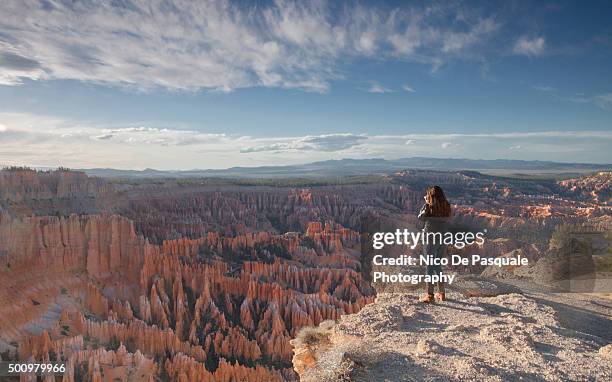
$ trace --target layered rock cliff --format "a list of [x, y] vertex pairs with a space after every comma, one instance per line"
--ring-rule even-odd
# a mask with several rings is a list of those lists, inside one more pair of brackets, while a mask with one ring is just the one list
[[0, 210], [4, 209], [18, 215], [68, 215], [72, 213], [85, 214], [95, 213], [105, 209], [117, 199], [117, 188], [103, 179], [87, 177], [85, 173], [61, 169], [46, 171], [38, 171], [26, 168], [11, 168], [0, 170]]

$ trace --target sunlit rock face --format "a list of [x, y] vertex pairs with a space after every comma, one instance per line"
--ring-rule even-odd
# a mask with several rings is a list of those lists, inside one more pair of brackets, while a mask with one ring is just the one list
[[612, 172], [600, 172], [590, 176], [588, 176], [559, 181], [558, 184], [569, 193], [579, 196], [587, 200], [592, 200], [609, 206], [612, 202]]
[[[65, 361], [68, 369], [65, 380], [105, 380], [110, 376], [125, 380], [154, 380], [162, 376], [176, 381], [289, 380], [297, 378], [291, 367], [292, 349], [289, 342], [301, 327], [356, 312], [373, 299], [373, 290], [362, 281], [359, 271], [359, 233], [337, 222], [354, 222], [362, 206], [350, 204], [329, 190], [314, 199], [308, 190], [272, 190], [251, 193], [240, 190], [223, 193], [202, 189], [184, 197], [170, 192], [156, 204], [150, 200], [155, 194], [132, 189], [133, 195], [122, 194], [103, 182], [67, 172], [37, 173], [27, 169], [3, 173], [3, 211], [0, 215], [0, 343], [9, 358]], [[93, 198], [104, 193], [115, 193], [114, 200], [126, 198], [120, 205], [95, 206], [95, 214], [83, 214], [78, 199]], [[46, 208], [61, 201], [66, 210], [54, 216], [34, 216], [30, 213], [44, 202]], [[306, 227], [320, 225], [319, 230], [306, 232]], [[139, 208], [149, 204], [148, 212]]]
[[[520, 185], [500, 184], [458, 173], [401, 172], [367, 184], [268, 187], [169, 181], [113, 183], [72, 171], [38, 172], [26, 169], [0, 170], [0, 351], [6, 359], [35, 360], [60, 360], [66, 363], [65, 381], [95, 380], [248, 381], [271, 381], [296, 380], [292, 365], [293, 350], [290, 342], [301, 328], [356, 313], [374, 300], [374, 291], [361, 276], [359, 228], [364, 217], [380, 214], [412, 215], [419, 209], [424, 189], [434, 182], [443, 186], [454, 205], [456, 222], [490, 229], [491, 239], [480, 249], [493, 258], [518, 248], [535, 260], [543, 246], [517, 233], [548, 237], [550, 223], [567, 218], [578, 221], [588, 216], [606, 221], [600, 205], [588, 199], [573, 200], [558, 191], [559, 198], [536, 200], [535, 210]], [[544, 184], [552, 194], [565, 185]]]

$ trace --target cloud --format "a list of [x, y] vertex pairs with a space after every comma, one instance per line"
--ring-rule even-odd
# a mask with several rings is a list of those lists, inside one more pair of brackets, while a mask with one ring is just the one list
[[178, 0], [128, 0], [120, 2], [83, 2], [23, 0], [16, 2], [0, 1], [0, 53], [1, 57], [0, 84], [18, 86], [23, 80], [66, 79], [146, 90], [157, 88], [185, 91], [195, 91], [205, 89], [225, 92], [240, 88], [257, 86], [298, 89], [319, 92], [328, 91], [331, 82], [344, 76], [342, 65], [355, 59], [400, 60], [438, 67], [455, 59], [471, 57], [495, 36], [499, 26], [493, 16], [455, 6], [404, 5], [399, 8], [354, 4], [341, 5], [333, 1], [308, 1], [234, 2], [227, 0], [186, 2]]
[[311, 151], [332, 152], [345, 150], [361, 144], [367, 137], [362, 135], [344, 134], [328, 134], [316, 136], [307, 136], [286, 141], [249, 147], [246, 147], [240, 150], [243, 153], [265, 152], [269, 151], [274, 152], [299, 151]]
[[578, 104], [582, 104], [595, 103], [597, 104], [597, 97], [588, 97], [581, 93], [577, 93], [577, 94], [570, 96], [558, 96], [555, 98], [565, 101]]
[[594, 102], [600, 107], [604, 109], [612, 108], [612, 93], [608, 93], [604, 94], [601, 94], [594, 97]]
[[516, 42], [513, 49], [513, 53], [520, 55], [525, 55], [531, 57], [539, 56], [544, 52], [545, 46], [545, 41], [544, 37], [538, 37], [530, 38], [525, 36], [521, 36]]
[[491, 18], [486, 18], [481, 20], [466, 32], [454, 33], [446, 35], [443, 39], [442, 51], [447, 53], [450, 52], [457, 52], [485, 40], [485, 37], [498, 29], [499, 25]]
[[44, 74], [40, 65], [36, 60], [28, 58], [16, 53], [11, 46], [2, 41], [2, 36], [0, 33], [0, 85], [16, 85], [21, 84], [23, 78], [37, 79], [41, 78]]
[[0, 125], [0, 133], [5, 132], [7, 131], [7, 127], [5, 125], [1, 124]]
[[372, 82], [370, 86], [367, 90], [369, 93], [373, 93], [382, 94], [394, 92], [394, 90], [386, 87], [378, 83], [374, 82]]
[[84, 121], [68, 120], [52, 116], [0, 112], [0, 142], [0, 165], [65, 166], [75, 168], [89, 168], [93, 167], [183, 169], [204, 168], [224, 168], [235, 166], [280, 165], [305, 163], [329, 159], [356, 158], [381, 158], [392, 159], [410, 156], [497, 159], [553, 160], [571, 162], [610, 162], [609, 148], [612, 143], [612, 130], [574, 131], [544, 131], [493, 133], [419, 133], [383, 135], [350, 133], [279, 137], [248, 136], [202, 131], [202, 127], [182, 128], [149, 125], [141, 123], [109, 126], [100, 126]]
[[169, 146], [185, 146], [214, 143], [227, 136], [221, 133], [204, 133], [193, 130], [187, 130], [139, 126], [137, 127], [127, 127], [108, 129], [103, 130], [104, 133], [95, 137], [95, 139], [102, 140], [107, 140], [113, 138], [120, 142], [131, 144], [147, 144]]
[[407, 84], [404, 84], [402, 87], [403, 90], [407, 92], [413, 93], [415, 92], [414, 88]]
[[28, 71], [40, 68], [40, 65], [37, 61], [23, 57], [17, 54], [9, 52], [0, 52], [0, 67], [11, 70], [24, 71]]
[[576, 104], [586, 104], [595, 105], [605, 110], [612, 108], [612, 93], [606, 93], [595, 95], [587, 95], [583, 93], [575, 93], [571, 95], [567, 95], [559, 94], [555, 88], [545, 87], [538, 87], [534, 86], [533, 88], [540, 91], [550, 94], [550, 96], [559, 101], [568, 102]]
[[500, 133], [450, 133], [428, 134], [417, 134], [393, 135], [386, 136], [382, 135], [377, 137], [396, 139], [399, 137], [406, 139], [446, 140], [458, 138], [479, 138], [502, 139], [518, 139], [541, 138], [595, 138], [612, 139], [612, 131], [601, 130], [569, 131], [553, 131], [514, 132]]
[[167, 132], [170, 130], [166, 129], [164, 129], [149, 127], [142, 126], [138, 127], [131, 127], [115, 129], [111, 129], [110, 131], [114, 133], [151, 133]]

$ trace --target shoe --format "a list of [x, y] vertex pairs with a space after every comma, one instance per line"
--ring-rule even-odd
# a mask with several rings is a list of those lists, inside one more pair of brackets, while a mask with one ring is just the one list
[[441, 302], [446, 300], [445, 297], [445, 293], [443, 292], [439, 292], [434, 295], [436, 301], [440, 301]]
[[434, 295], [432, 294], [424, 294], [426, 295], [422, 295], [419, 299], [419, 302], [428, 303], [434, 303], [435, 301]]

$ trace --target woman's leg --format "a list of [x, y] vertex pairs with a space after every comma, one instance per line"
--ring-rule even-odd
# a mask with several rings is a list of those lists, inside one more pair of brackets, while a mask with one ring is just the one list
[[[430, 303], [435, 302], [434, 289], [434, 285], [435, 284], [427, 282], [425, 288], [425, 295], [421, 296], [419, 299], [420, 302]], [[429, 265], [426, 268], [427, 275], [435, 273], [432, 265]]]
[[[428, 282], [426, 285], [426, 294], [420, 298], [421, 302], [435, 302], [434, 289], [434, 283]], [[434, 243], [427, 243], [424, 247], [424, 255], [426, 256], [437, 257], [438, 250]], [[426, 273], [428, 276], [432, 276], [441, 272], [441, 266], [439, 265], [430, 264], [426, 266]]]
[[[444, 301], [445, 299], [445, 285], [443, 281], [439, 281], [437, 284], [438, 292], [435, 296], [436, 301], [437, 300]], [[436, 258], [441, 259], [445, 257], [446, 253], [446, 246], [445, 246], [441, 244], [436, 248]], [[436, 270], [436, 274], [440, 276], [442, 275], [442, 266], [438, 265]]]
[[[432, 274], [436, 276], [441, 276], [442, 272], [442, 268], [441, 265], [435, 265], [433, 269]], [[440, 281], [435, 283], [437, 286], [439, 291], [443, 290], [444, 288], [443, 282]], [[432, 294], [434, 289], [432, 284]]]
[[433, 295], [434, 293], [434, 284], [432, 283], [426, 283], [426, 293], [429, 295]]
[[[438, 274], [440, 267], [439, 265], [427, 265], [426, 269], [426, 273], [428, 276], [432, 276]], [[432, 295], [434, 294], [434, 283], [430, 282], [429, 282], [427, 283], [426, 284], [426, 293]]]
[[[433, 269], [432, 275], [439, 276], [440, 276], [442, 272], [442, 268], [441, 265], [435, 265]], [[432, 283], [431, 290], [432, 295], [434, 292], [434, 284]], [[440, 286], [440, 282], [436, 282], [435, 285], [437, 285], [439, 291]]]

